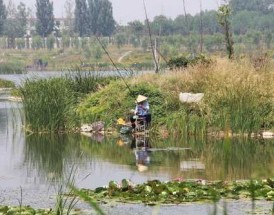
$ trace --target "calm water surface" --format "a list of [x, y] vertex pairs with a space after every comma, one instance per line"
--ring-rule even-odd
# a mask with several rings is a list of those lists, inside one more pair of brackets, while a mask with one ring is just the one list
[[23, 204], [28, 204], [40, 207], [48, 207], [56, 202], [52, 194], [57, 192], [60, 183], [68, 178], [73, 170], [77, 186], [81, 188], [94, 188], [107, 185], [110, 180], [120, 181], [125, 178], [130, 179], [136, 183], [141, 183], [151, 179], [170, 180], [178, 178], [185, 179], [201, 179], [212, 180], [223, 179], [227, 180], [246, 179], [253, 177], [274, 177], [274, 140], [261, 140], [231, 139], [225, 140], [188, 138], [188, 140], [160, 140], [142, 136], [107, 136], [97, 135], [91, 137], [79, 134], [61, 135], [27, 135], [22, 131], [23, 117], [21, 104], [0, 99], [0, 204], [18, 204], [19, 191], [22, 187], [24, 199]]

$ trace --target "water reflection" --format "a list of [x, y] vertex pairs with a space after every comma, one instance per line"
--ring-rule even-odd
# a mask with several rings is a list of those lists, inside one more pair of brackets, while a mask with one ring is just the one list
[[58, 135], [42, 134], [38, 135], [34, 135], [30, 135], [26, 137], [25, 155], [24, 162], [28, 167], [29, 170], [37, 170], [40, 177], [46, 180], [50, 179], [51, 180], [61, 179], [65, 174], [69, 173], [70, 169], [72, 163], [77, 163], [77, 161], [82, 159], [81, 149], [79, 143], [80, 135], [64, 135], [66, 134]]
[[143, 172], [148, 170], [148, 167], [150, 163], [151, 158], [150, 160], [151, 153], [150, 149], [152, 148], [149, 141], [149, 136], [148, 136], [145, 134], [134, 134], [132, 139], [131, 148], [133, 151], [135, 155], [136, 165], [139, 172]]
[[89, 137], [78, 134], [68, 134], [56, 135], [40, 134], [26, 135], [21, 129], [23, 121], [20, 105], [16, 103], [9, 103], [1, 101], [0, 106], [0, 149], [2, 153], [0, 160], [0, 180], [4, 177], [8, 179], [0, 182], [4, 185], [17, 187], [26, 184], [32, 185], [34, 183], [38, 185], [60, 180], [70, 173], [72, 168], [77, 167], [76, 181], [80, 187], [92, 188], [105, 185], [111, 180], [121, 181], [125, 177], [139, 183], [152, 179], [169, 180], [178, 178], [185, 179], [201, 178], [211, 180], [224, 179], [224, 180], [247, 179], [254, 177], [273, 177], [274, 151], [274, 140], [247, 139], [243, 138], [215, 139], [199, 139], [192, 137], [185, 139], [168, 139], [162, 140], [152, 137], [140, 135], [114, 136], [105, 136], [101, 134], [90, 135]]

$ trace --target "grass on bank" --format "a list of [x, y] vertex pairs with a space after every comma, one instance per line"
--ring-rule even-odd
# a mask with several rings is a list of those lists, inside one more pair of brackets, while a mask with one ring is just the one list
[[0, 79], [0, 88], [15, 88], [15, 84], [11, 81]]
[[[83, 122], [91, 122], [97, 120], [102, 120], [112, 123], [119, 117], [128, 118], [128, 111], [135, 107], [134, 100], [139, 93], [149, 97], [154, 127], [167, 129], [172, 135], [193, 134], [218, 131], [226, 131], [234, 133], [247, 133], [258, 132], [262, 129], [271, 129], [274, 125], [274, 114], [273, 110], [274, 106], [274, 72], [272, 66], [268, 65], [257, 71], [250, 62], [244, 59], [236, 61], [230, 61], [223, 59], [218, 59], [208, 66], [199, 65], [178, 71], [169, 71], [163, 74], [149, 74], [132, 78], [127, 80], [130, 90], [128, 90], [122, 81], [117, 81], [113, 82], [97, 92], [90, 94], [77, 108], [77, 112]], [[202, 103], [198, 104], [183, 104], [179, 102], [179, 92], [205, 93], [205, 96]]]
[[[105, 121], [108, 126], [114, 126], [118, 118], [122, 117], [126, 119], [129, 117], [129, 111], [135, 107], [135, 98], [140, 94], [148, 96], [152, 113], [153, 131], [164, 131], [172, 136], [193, 135], [203, 135], [209, 132], [227, 131], [227, 133], [237, 133], [248, 134], [259, 132], [263, 129], [274, 129], [274, 79], [273, 62], [271, 61], [259, 69], [246, 59], [231, 61], [219, 58], [208, 65], [199, 64], [195, 66], [190, 66], [184, 70], [170, 71], [160, 74], [149, 74], [130, 77], [125, 80], [129, 88], [125, 85], [124, 80], [113, 78], [104, 78], [95, 76], [91, 74], [87, 76], [80, 72], [71, 77], [55, 78], [44, 80], [28, 80], [20, 89], [24, 106], [28, 128], [34, 131], [52, 131], [57, 132], [70, 130], [78, 126], [82, 123], [90, 123], [100, 120]], [[179, 102], [179, 92], [205, 93], [204, 100], [198, 104], [184, 104]]]
[[31, 80], [29, 79], [25, 81], [24, 85], [19, 88], [19, 94], [21, 95], [25, 114], [26, 130], [33, 132], [68, 132], [80, 127], [80, 120], [79, 116], [75, 111], [80, 99], [86, 94], [94, 91], [108, 83], [110, 79], [115, 79], [115, 77], [103, 78], [97, 75], [82, 73], [78, 72], [78, 73], [64, 77], [58, 78], [43, 79]]

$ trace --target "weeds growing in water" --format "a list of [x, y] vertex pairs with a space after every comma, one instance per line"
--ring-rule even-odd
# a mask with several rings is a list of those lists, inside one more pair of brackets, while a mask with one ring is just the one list
[[75, 110], [80, 98], [85, 94], [96, 91], [99, 87], [108, 83], [112, 78], [101, 78], [95, 75], [89, 75], [78, 72], [77, 74], [72, 74], [66, 77], [46, 79], [32, 80], [27, 80], [19, 90], [22, 97], [25, 114], [27, 129], [33, 132], [59, 132], [68, 131], [73, 129], [79, 127], [80, 123], [79, 118]]

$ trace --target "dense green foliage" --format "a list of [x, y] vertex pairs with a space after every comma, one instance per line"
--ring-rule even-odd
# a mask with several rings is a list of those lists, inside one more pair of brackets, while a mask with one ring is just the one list
[[73, 111], [73, 107], [76, 101], [74, 93], [71, 88], [68, 87], [68, 82], [64, 79], [55, 78], [48, 80], [41, 80], [33, 81], [27, 80], [22, 88], [19, 89], [23, 98], [23, 102], [25, 113], [26, 122], [30, 130], [44, 132], [48, 131], [59, 132], [77, 126], [77, 117]]
[[233, 11], [236, 13], [240, 11], [246, 10], [253, 11], [259, 11], [265, 13], [269, 13], [273, 12], [274, 7], [273, 2], [272, 0], [250, 0], [247, 2], [248, 1], [238, 0], [230, 0], [229, 3], [231, 6]]
[[37, 19], [36, 26], [36, 30], [39, 35], [44, 38], [45, 37], [51, 34], [54, 28], [54, 21], [53, 6], [53, 2], [51, 2], [48, 0], [36, 0], [36, 15]]
[[108, 36], [112, 35], [112, 34], [115, 29], [115, 22], [113, 17], [112, 4], [107, 0], [76, 0], [75, 15], [75, 32], [79, 34], [80, 37], [85, 36], [91, 35]]
[[88, 29], [88, 12], [86, 0], [76, 0], [75, 3], [76, 3], [74, 15], [75, 15], [74, 28], [75, 32], [79, 34], [80, 37], [87, 36], [89, 32]]
[[222, 198], [233, 199], [246, 198], [253, 199], [258, 199], [263, 198], [270, 201], [274, 201], [274, 182], [272, 179], [262, 180], [235, 182], [225, 182], [223, 181], [211, 182], [193, 181], [195, 182], [180, 181], [161, 182], [157, 180], [149, 181], [143, 184], [134, 185], [130, 180], [123, 179], [120, 185], [113, 181], [109, 182], [109, 186], [106, 188], [100, 187], [94, 190], [82, 190], [85, 192], [92, 198], [100, 201], [113, 200], [131, 203], [145, 203], [150, 205], [163, 204], [178, 204], [186, 202], [209, 201], [217, 202]]
[[7, 20], [6, 20], [4, 28], [4, 33], [8, 38], [8, 48], [14, 48], [16, 47], [15, 40], [16, 37], [20, 37], [21, 38], [25, 36], [27, 27], [27, 19], [28, 15], [27, 13], [25, 4], [21, 2], [16, 9], [14, 5], [9, 5], [8, 12]]
[[79, 113], [80, 117], [84, 123], [92, 122], [98, 120], [103, 120], [111, 124], [116, 123], [116, 121], [119, 117], [128, 118], [130, 110], [135, 108], [134, 103], [135, 100], [139, 94], [143, 94], [150, 97], [150, 103], [156, 107], [152, 110], [152, 114], [154, 114], [155, 120], [158, 120], [165, 116], [165, 106], [160, 105], [163, 100], [163, 95], [160, 90], [153, 86], [145, 83], [133, 85], [130, 86], [130, 91], [125, 88], [124, 82], [120, 81], [111, 82], [111, 83], [96, 93], [89, 95], [85, 101], [83, 101], [77, 109], [78, 114]]
[[69, 75], [67, 77], [36, 80], [27, 80], [19, 89], [23, 100], [26, 122], [26, 129], [35, 132], [61, 132], [74, 130], [80, 126], [80, 120], [75, 110], [80, 98], [86, 94], [94, 91], [108, 82], [112, 78], [103, 78], [91, 74], [89, 75], [83, 75], [80, 73]]
[[[210, 131], [226, 131], [234, 133], [249, 134], [253, 132], [257, 133], [263, 128], [272, 128], [274, 117], [273, 113], [274, 107], [273, 100], [271, 99], [272, 91], [271, 89], [273, 77], [273, 73], [263, 73], [264, 75], [258, 77], [257, 71], [248, 64], [243, 61], [240, 63], [233, 62], [226, 64], [217, 64], [212, 61], [205, 64], [201, 61], [194, 66], [188, 67], [182, 73], [181, 71], [159, 75], [148, 75], [140, 77], [136, 77], [131, 80], [126, 80], [130, 90], [126, 88], [125, 84], [121, 81], [114, 82], [97, 92], [88, 96], [78, 107], [77, 110], [83, 122], [88, 123], [97, 120], [102, 120], [113, 124], [120, 117], [127, 119], [129, 115], [129, 110], [134, 108], [134, 99], [139, 93], [149, 97], [153, 121], [152, 124], [158, 128], [162, 126], [168, 130], [172, 135], [189, 134], [205, 134]], [[205, 97], [202, 103], [198, 104], [192, 103], [193, 104], [180, 103], [178, 97], [180, 92], [204, 93]]]
[[0, 79], [0, 88], [14, 88], [15, 86], [15, 84], [13, 82]]
[[24, 70], [23, 67], [23, 65], [19, 62], [8, 62], [6, 63], [1, 63], [0, 66], [0, 74], [22, 74]]
[[171, 69], [181, 69], [185, 68], [190, 65], [195, 66], [193, 65], [200, 64], [201, 64], [205, 66], [210, 65], [212, 62], [212, 60], [204, 55], [191, 55], [187, 56], [181, 56], [172, 58], [167, 62], [167, 66]]
[[3, 30], [6, 18], [7, 12], [6, 13], [6, 8], [3, 2], [3, 0], [0, 0], [0, 35], [4, 34], [3, 33]]
[[115, 29], [115, 22], [113, 17], [112, 4], [109, 0], [88, 0], [88, 20], [90, 33], [94, 35], [109, 36], [111, 36], [113, 32]]

